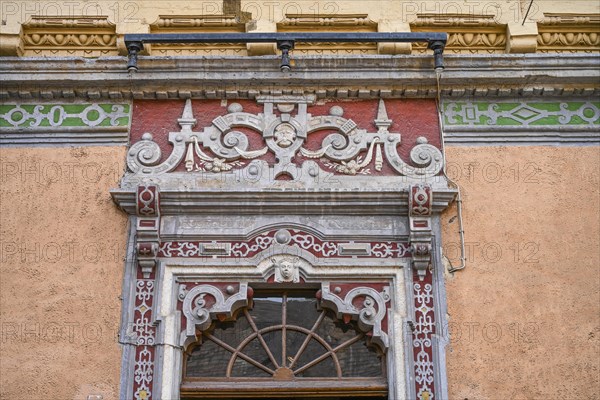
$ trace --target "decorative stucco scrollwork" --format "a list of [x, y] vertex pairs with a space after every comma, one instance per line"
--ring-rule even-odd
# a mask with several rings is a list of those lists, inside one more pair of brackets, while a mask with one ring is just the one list
[[[392, 122], [388, 117], [384, 101], [379, 102], [377, 117], [374, 122], [378, 129], [375, 133], [357, 127], [355, 121], [343, 117], [344, 110], [339, 106], [333, 106], [327, 116], [313, 116], [307, 113], [307, 101], [285, 99], [285, 103], [279, 103], [276, 98], [264, 100], [264, 112], [256, 115], [245, 112], [240, 104], [234, 103], [228, 107], [228, 114], [215, 118], [210, 125], [199, 131], [192, 130], [197, 120], [193, 117], [191, 100], [187, 100], [182, 117], [177, 120], [181, 127], [181, 132], [171, 132], [168, 138], [174, 149], [166, 160], [159, 164], [162, 155], [159, 147], [148, 132], [129, 150], [128, 167], [135, 174], [158, 174], [172, 171], [184, 160], [186, 172], [226, 173], [235, 169], [243, 169], [245, 177], [255, 175], [256, 164], [245, 160], [265, 161], [259, 159], [270, 152], [275, 156], [275, 164], [267, 164], [268, 173], [264, 173], [261, 179], [276, 179], [283, 174], [288, 174], [294, 180], [304, 179], [315, 180], [328, 174], [327, 169], [342, 175], [367, 175], [382, 171], [386, 162], [399, 174], [414, 178], [433, 177], [442, 170], [443, 158], [441, 151], [428, 143], [426, 138], [420, 136], [410, 154], [410, 164], [403, 160], [397, 152], [401, 142], [401, 134], [388, 132]], [[252, 150], [247, 130], [254, 131], [262, 135], [263, 145]], [[310, 135], [328, 130], [316, 147], [314, 142], [307, 147]], [[308, 174], [301, 173], [307, 168], [311, 169]], [[281, 113], [275, 114], [275, 105]], [[311, 160], [298, 159], [297, 155]]]
[[[427, 139], [421, 137], [417, 139], [417, 143], [420, 143], [412, 149], [410, 154], [411, 160], [418, 168], [425, 168], [429, 174], [437, 174], [441, 170], [442, 162], [442, 155], [439, 149], [431, 145], [427, 144]], [[418, 174], [423, 174], [422, 172], [414, 171]]]
[[152, 141], [153, 137], [150, 133], [145, 133], [140, 141], [131, 146], [127, 159], [127, 163], [130, 170], [134, 172], [138, 172], [144, 167], [154, 166], [158, 164], [162, 156], [160, 148], [156, 143]]
[[437, 175], [441, 170], [443, 166], [443, 157], [441, 151], [435, 147], [427, 143], [426, 138], [419, 138], [416, 145], [410, 152], [411, 161], [417, 166], [413, 167], [404, 162], [397, 153], [397, 145], [399, 141], [390, 135], [385, 144], [385, 154], [392, 167], [401, 174], [410, 177], [431, 177]]
[[[387, 304], [390, 300], [389, 287], [385, 286], [381, 292], [369, 287], [363, 286], [355, 287], [349, 290], [345, 295], [343, 299], [337, 294], [342, 292], [341, 287], [336, 287], [331, 292], [331, 286], [336, 286], [328, 282], [322, 284], [320, 296], [320, 306], [326, 308], [330, 309], [335, 312], [338, 318], [348, 322], [348, 319], [356, 320], [360, 330], [364, 332], [370, 332], [372, 343], [377, 344], [384, 352], [389, 346], [389, 339], [387, 334], [382, 327], [382, 323], [387, 313]], [[356, 301], [362, 298], [362, 302]]]
[[[185, 284], [180, 286], [178, 296], [179, 300], [183, 302], [182, 310], [186, 319], [186, 329], [181, 333], [180, 344], [185, 348], [191, 343], [197, 341], [196, 330], [204, 331], [209, 328], [213, 320], [230, 318], [236, 311], [242, 307], [248, 306], [249, 300], [252, 296], [252, 289], [249, 288], [247, 283], [243, 282], [238, 285], [240, 286], [236, 294], [233, 285], [228, 286], [223, 290], [217, 286], [206, 284], [202, 284], [194, 287], [188, 291]], [[209, 303], [207, 296], [211, 298], [211, 305]]]

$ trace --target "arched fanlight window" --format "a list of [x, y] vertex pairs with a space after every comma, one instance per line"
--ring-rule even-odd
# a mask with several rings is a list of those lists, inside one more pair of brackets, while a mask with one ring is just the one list
[[233, 321], [217, 321], [208, 329], [202, 332], [199, 341], [188, 349], [183, 368], [184, 373], [181, 391], [183, 397], [229, 397], [264, 396], [266, 392], [271, 396], [293, 397], [330, 396], [385, 396], [387, 391], [385, 354], [376, 346], [369, 344], [369, 337], [359, 330], [355, 322], [338, 320], [332, 311], [320, 308], [314, 292], [259, 292], [254, 297], [252, 306], [239, 310]]

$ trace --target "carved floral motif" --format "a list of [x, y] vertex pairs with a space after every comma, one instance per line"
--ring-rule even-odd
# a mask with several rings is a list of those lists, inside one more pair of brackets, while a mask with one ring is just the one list
[[409, 214], [410, 236], [412, 258], [413, 266], [418, 276], [421, 280], [425, 277], [427, 270], [431, 263], [432, 240], [433, 234], [431, 217], [432, 213], [433, 199], [432, 189], [429, 185], [419, 184], [410, 187], [408, 200], [409, 206]]
[[600, 51], [600, 14], [577, 15], [569, 14], [548, 14], [544, 13], [544, 18], [537, 23], [538, 27], [538, 34], [537, 39], [538, 47], [538, 51], [543, 52], [556, 51], [579, 52], [587, 52]]
[[[481, 52], [492, 53], [504, 53], [506, 46], [506, 25], [497, 23], [495, 15], [457, 14], [418, 14], [416, 19], [410, 23], [412, 31], [417, 32], [427, 31], [430, 32], [445, 32], [449, 35], [444, 51], [458, 53], [464, 52], [477, 53]], [[423, 52], [427, 51], [427, 44], [416, 43], [412, 46], [416, 51]]]
[[43, 54], [47, 53], [54, 54], [61, 52], [71, 54], [77, 51], [94, 52], [98, 54], [116, 54], [117, 46], [116, 26], [108, 21], [108, 16], [32, 16], [30, 21], [22, 25], [23, 31], [23, 41], [25, 51], [35, 54]]
[[426, 185], [415, 185], [410, 188], [409, 207], [409, 211], [410, 215], [415, 216], [427, 216], [431, 215], [432, 211], [432, 194], [431, 187]]
[[154, 185], [141, 185], [137, 187], [136, 204], [137, 220], [136, 243], [135, 245], [138, 264], [145, 278], [149, 278], [156, 265], [159, 247], [160, 205], [160, 197], [159, 188]]

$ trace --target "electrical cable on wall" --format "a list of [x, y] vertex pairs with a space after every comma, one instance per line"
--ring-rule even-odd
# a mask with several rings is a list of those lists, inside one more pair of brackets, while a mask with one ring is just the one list
[[455, 198], [455, 201], [457, 205], [457, 217], [458, 221], [461, 253], [460, 260], [461, 264], [455, 268], [449, 258], [444, 254], [442, 248], [442, 256], [446, 259], [450, 266], [448, 272], [452, 273], [460, 270], [465, 269], [466, 265], [464, 233], [462, 215], [462, 200], [460, 188], [447, 174], [446, 167], [446, 158], [444, 136], [441, 97], [441, 90], [440, 85], [441, 75], [443, 70], [436, 68], [435, 73], [436, 71], [437, 92], [436, 103], [438, 115], [443, 163], [442, 172], [444, 176], [457, 190], [457, 194]]

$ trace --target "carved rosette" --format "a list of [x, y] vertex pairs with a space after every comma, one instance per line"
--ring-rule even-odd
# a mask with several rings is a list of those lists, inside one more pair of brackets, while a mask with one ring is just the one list
[[422, 184], [410, 186], [408, 203], [409, 207], [410, 240], [411, 246], [413, 267], [417, 272], [419, 279], [423, 279], [431, 262], [432, 242], [432, 236], [433, 238], [431, 217], [432, 213], [433, 197], [431, 186]]
[[136, 252], [138, 265], [142, 272], [144, 278], [149, 278], [156, 266], [160, 240], [159, 234], [160, 220], [160, 196], [158, 186], [150, 185], [141, 185], [137, 187], [136, 196], [136, 211], [137, 215], [136, 246]]
[[371, 343], [375, 344], [385, 352], [389, 346], [389, 339], [387, 333], [387, 327], [382, 326], [387, 314], [387, 304], [390, 300], [389, 287], [385, 285], [380, 292], [370, 287], [354, 284], [349, 290], [346, 284], [338, 284], [326, 282], [322, 284], [321, 289], [317, 296], [320, 300], [320, 306], [331, 310], [336, 314], [337, 318], [342, 320], [347, 323], [353, 320], [357, 321], [358, 328], [363, 332], [367, 333], [371, 338]]
[[[191, 130], [197, 122], [193, 117], [191, 100], [186, 101], [182, 117], [178, 121], [181, 127], [181, 132], [171, 132], [168, 139], [173, 147], [172, 153], [162, 162], [161, 148], [154, 142], [151, 133], [146, 133], [129, 151], [127, 161], [129, 169], [136, 175], [156, 175], [174, 171], [183, 161], [187, 172], [197, 172], [220, 174], [233, 170], [241, 170], [244, 176], [253, 181], [276, 179], [282, 175], [288, 175], [293, 180], [316, 180], [336, 173], [343, 175], [372, 174], [387, 165], [399, 175], [415, 178], [433, 177], [439, 173], [443, 164], [442, 154], [438, 148], [429, 144], [425, 137], [419, 137], [410, 152], [410, 164], [404, 161], [397, 152], [401, 142], [401, 133], [390, 133], [387, 128], [393, 123], [388, 119], [384, 101], [380, 101], [377, 116], [374, 122], [378, 129], [376, 133], [360, 129], [354, 121], [343, 117], [344, 110], [339, 106], [333, 106], [327, 116], [313, 116], [307, 113], [307, 106], [314, 98], [285, 97], [279, 98], [258, 98], [259, 103], [264, 104], [264, 112], [259, 114], [244, 113], [242, 105], [235, 103], [229, 105], [228, 114], [215, 118], [210, 126], [198, 131]], [[263, 146], [257, 149], [249, 150], [250, 139], [239, 127], [262, 134]], [[320, 131], [334, 131], [325, 136], [317, 149], [306, 147], [310, 135]], [[267, 163], [262, 157], [271, 152], [277, 161], [273, 164]], [[299, 162], [298, 155], [305, 161]]]
[[182, 311], [185, 317], [185, 327], [181, 333], [180, 344], [184, 349], [191, 344], [198, 340], [197, 331], [203, 331], [209, 328], [213, 321], [218, 320], [223, 321], [232, 317], [239, 308], [248, 306], [253, 296], [253, 291], [246, 282], [242, 282], [234, 284], [232, 283], [226, 285], [206, 284], [199, 284], [189, 289], [187, 284], [180, 284], [178, 297], [180, 302], [182, 302]]

